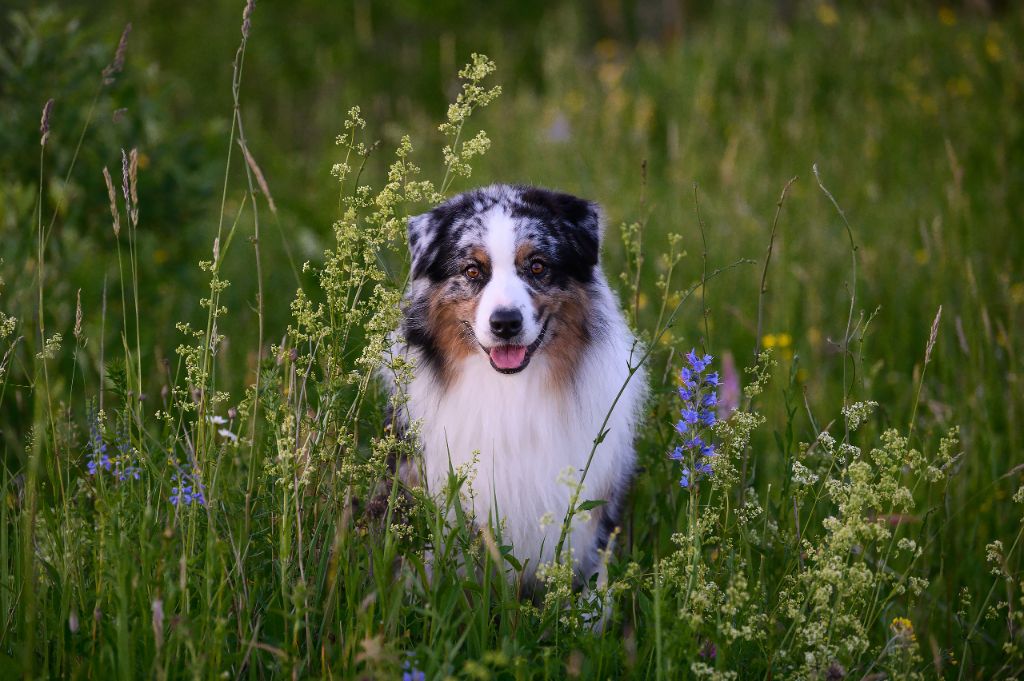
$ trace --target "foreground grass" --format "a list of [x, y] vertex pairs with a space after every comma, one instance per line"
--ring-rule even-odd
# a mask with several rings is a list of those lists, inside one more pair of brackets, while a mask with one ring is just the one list
[[[285, 267], [260, 253], [269, 239], [247, 240], [274, 223], [256, 161], [242, 152], [245, 41], [237, 56], [228, 161], [200, 269], [208, 287], [171, 343], [148, 320], [147, 196], [136, 197], [130, 153], [124, 191], [115, 158], [108, 162], [119, 233], [103, 258], [109, 280], [86, 279], [81, 324], [62, 272], [72, 258], [69, 231], [50, 232], [51, 201], [40, 193], [30, 221], [3, 248], [15, 322], [0, 321], [5, 460], [0, 527], [0, 641], [6, 674], [131, 678], [410, 675], [488, 678], [724, 676], [838, 678], [879, 674], [986, 678], [1019, 674], [1019, 531], [1019, 428], [1020, 241], [1012, 239], [1018, 219], [1021, 72], [1019, 15], [994, 24], [949, 25], [948, 17], [808, 15], [789, 33], [763, 30], [767, 17], [717, 16], [693, 44], [626, 55], [616, 45], [601, 45], [590, 73], [553, 47], [555, 94], [542, 99], [514, 94], [482, 112], [494, 149], [461, 125], [468, 111], [456, 110], [443, 134], [454, 151], [438, 167], [388, 133], [383, 147], [401, 150], [388, 175], [374, 136], [354, 112], [333, 155], [339, 191], [334, 226], [283, 323], [282, 297], [263, 294]], [[623, 271], [622, 298], [648, 344], [655, 394], [639, 448], [643, 467], [610, 563], [611, 585], [594, 603], [571, 592], [563, 564], [546, 567], [547, 593], [537, 602], [520, 601], [510, 580], [519, 564], [495, 527], [479, 533], [458, 510], [472, 472], [457, 471], [445, 496], [393, 489], [378, 497], [388, 457], [410, 453], [408, 444], [383, 435], [384, 400], [371, 381], [402, 285], [402, 217], [458, 186], [472, 161], [474, 180], [561, 178], [563, 187], [604, 200], [612, 218], [607, 237], [609, 272]], [[686, 490], [679, 487], [676, 379], [684, 351], [695, 346], [713, 353], [736, 410], [713, 433], [721, 451], [711, 476]], [[598, 634], [586, 624], [605, 599], [613, 604], [613, 622]], [[52, 138], [43, 148], [40, 176], [71, 174], [70, 162], [51, 172]]]

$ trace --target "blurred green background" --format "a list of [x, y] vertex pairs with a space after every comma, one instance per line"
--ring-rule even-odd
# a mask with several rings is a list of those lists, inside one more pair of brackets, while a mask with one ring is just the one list
[[[504, 95], [472, 122], [488, 131], [494, 146], [459, 189], [492, 181], [537, 183], [601, 201], [607, 215], [606, 265], [614, 281], [622, 266], [621, 222], [646, 221], [641, 327], [652, 323], [662, 301], [653, 299], [669, 232], [681, 233], [688, 252], [674, 282], [681, 289], [699, 277], [703, 265], [694, 198], [697, 183], [712, 269], [741, 257], [763, 260], [776, 203], [784, 183], [798, 175], [783, 208], [767, 285], [764, 326], [820, 418], [828, 420], [842, 401], [840, 340], [849, 306], [850, 248], [841, 220], [810, 174], [814, 162], [852, 224], [858, 249], [857, 312], [878, 310], [864, 344], [857, 396], [879, 400], [887, 423], [906, 427], [932, 319], [943, 305], [938, 344], [924, 389], [918, 427], [929, 436], [961, 423], [972, 478], [957, 502], [982, 509], [1017, 484], [1008, 471], [1021, 460], [1022, 352], [1024, 173], [1024, 11], [997, 3], [641, 2], [477, 2], [259, 2], [255, 10], [240, 99], [250, 148], [265, 174], [279, 213], [263, 211], [268, 338], [281, 338], [294, 290], [312, 283], [299, 270], [329, 246], [338, 190], [328, 170], [340, 155], [333, 143], [349, 106], [360, 105], [381, 148], [366, 171], [367, 181], [380, 185], [383, 165], [403, 132], [413, 134], [416, 162], [434, 174], [441, 165], [437, 125], [457, 88], [456, 71], [477, 50], [496, 60]], [[97, 385], [104, 284], [108, 288], [106, 336], [111, 343], [118, 327], [116, 256], [101, 168], [119, 177], [120, 148], [140, 150], [142, 344], [150, 394], [158, 395], [177, 342], [174, 322], [206, 316], [196, 303], [205, 284], [196, 262], [208, 258], [218, 219], [231, 111], [231, 61], [238, 43], [243, 2], [6, 2], [0, 24], [0, 268], [5, 283], [0, 308], [29, 323], [34, 315], [34, 238], [41, 107], [52, 96], [55, 104], [44, 178], [43, 223], [57, 211], [48, 247], [47, 327], [70, 335], [79, 288], [90, 342], [80, 360], [85, 384]], [[731, 271], [707, 287], [712, 350], [746, 364], [754, 348], [761, 265]], [[255, 283], [250, 249], [236, 247], [226, 266], [227, 350], [220, 353], [221, 379], [238, 390], [250, 380], [255, 353]], [[20, 457], [31, 401], [16, 368], [0, 411], [0, 427], [8, 458]], [[132, 23], [124, 72], [98, 93], [101, 74], [127, 21]], [[684, 349], [700, 341], [701, 312], [689, 305], [670, 342]], [[229, 219], [238, 212], [245, 192], [244, 168], [236, 154], [226, 200]], [[962, 531], [1000, 534], [1005, 520], [985, 513], [963, 519]], [[94, 117], [67, 185], [64, 180], [95, 96]], [[36, 342], [28, 332], [15, 367], [27, 367]], [[765, 411], [781, 415], [782, 400]]]

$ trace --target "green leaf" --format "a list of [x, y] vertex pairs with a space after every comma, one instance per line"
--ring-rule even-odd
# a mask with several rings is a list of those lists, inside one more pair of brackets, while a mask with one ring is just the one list
[[585, 511], [594, 509], [607, 503], [607, 500], [587, 500], [580, 503], [577, 507], [576, 511]]

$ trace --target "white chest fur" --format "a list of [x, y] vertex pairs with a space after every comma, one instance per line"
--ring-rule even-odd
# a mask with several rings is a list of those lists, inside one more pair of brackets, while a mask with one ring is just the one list
[[[592, 343], [576, 370], [574, 385], [553, 386], [548, 362], [541, 351], [521, 374], [505, 375], [493, 370], [482, 352], [466, 358], [448, 388], [442, 389], [429, 372], [421, 371], [409, 387], [409, 417], [419, 421], [426, 488], [435, 494], [444, 489], [450, 470], [474, 463], [470, 487], [462, 490], [478, 524], [501, 523], [503, 543], [511, 544], [515, 555], [526, 564], [529, 575], [539, 563], [552, 560], [573, 489], [565, 474], [578, 481], [608, 412], [607, 435], [597, 447], [579, 499], [617, 500], [628, 485], [634, 467], [633, 432], [645, 391], [643, 371], [635, 373], [612, 411], [612, 405], [628, 377], [628, 362], [636, 362], [640, 354], [624, 324]], [[596, 518], [574, 524], [568, 542], [579, 569], [586, 572], [596, 565], [599, 524]]]

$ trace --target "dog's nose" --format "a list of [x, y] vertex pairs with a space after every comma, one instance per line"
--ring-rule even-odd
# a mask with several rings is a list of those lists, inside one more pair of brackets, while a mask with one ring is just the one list
[[512, 338], [521, 332], [523, 324], [523, 317], [521, 313], [518, 309], [510, 308], [502, 308], [494, 311], [490, 318], [490, 328], [492, 333], [497, 337], [507, 340]]

